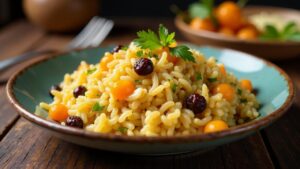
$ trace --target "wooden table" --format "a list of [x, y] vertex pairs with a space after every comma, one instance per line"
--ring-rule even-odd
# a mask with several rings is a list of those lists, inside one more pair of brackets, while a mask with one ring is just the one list
[[[54, 137], [50, 134], [20, 117], [8, 102], [5, 92], [5, 84], [1, 84], [0, 91], [0, 168], [103, 168], [107, 169], [116, 168], [178, 168], [193, 169], [197, 168], [236, 169], [271, 169], [273, 168], [300, 169], [300, 97], [298, 96], [295, 102], [286, 115], [266, 129], [242, 140], [222, 146], [204, 154], [194, 153], [169, 156], [139, 156], [101, 151], [84, 147], [69, 143]], [[0, 31], [0, 55], [1, 59], [20, 54], [24, 52], [32, 50], [53, 49], [61, 49], [73, 36], [72, 34], [68, 35], [50, 34], [45, 32], [23, 20], [9, 24]], [[103, 45], [111, 43], [120, 44], [125, 43], [135, 37], [135, 32], [140, 29], [149, 27], [156, 29], [159, 23], [163, 23], [168, 26], [171, 30], [176, 30], [171, 19], [149, 19], [141, 18], [136, 20], [120, 19], [116, 20], [117, 24], [114, 30], [105, 41]], [[300, 57], [296, 59], [275, 63], [285, 69], [292, 78], [296, 85], [297, 89], [300, 89]], [[9, 71], [1, 76], [2, 80], [8, 77], [27, 63], [14, 67]], [[178, 34], [178, 39], [183, 38]]]

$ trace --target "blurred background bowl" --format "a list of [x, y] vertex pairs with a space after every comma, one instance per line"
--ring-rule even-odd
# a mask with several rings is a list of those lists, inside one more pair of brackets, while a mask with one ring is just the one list
[[24, 11], [30, 21], [48, 31], [65, 32], [77, 30], [84, 26], [92, 17], [98, 14], [99, 6], [99, 0], [23, 0], [23, 5]]
[[[272, 41], [250, 40], [243, 40], [233, 37], [225, 36], [218, 33], [202, 30], [195, 30], [191, 28], [185, 21], [183, 16], [177, 16], [175, 19], [175, 25], [186, 38], [190, 41], [197, 44], [202, 45], [207, 45], [223, 47], [239, 50], [259, 56], [267, 59], [274, 60], [281, 60], [290, 58], [295, 57], [300, 55], [300, 42], [282, 41]], [[243, 8], [243, 13], [246, 17], [263, 12], [269, 13], [281, 16], [288, 20], [292, 20], [299, 24], [300, 22], [300, 12], [296, 10], [289, 9], [276, 7], [252, 6]]]

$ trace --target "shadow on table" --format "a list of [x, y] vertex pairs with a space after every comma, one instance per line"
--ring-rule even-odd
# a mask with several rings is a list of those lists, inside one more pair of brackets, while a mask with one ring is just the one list
[[[261, 138], [258, 134], [256, 134], [245, 139], [219, 147], [213, 150], [203, 153], [199, 152], [195, 152], [183, 154], [163, 156], [144, 156], [116, 153], [98, 150], [84, 147], [65, 142], [61, 140], [57, 140], [58, 146], [56, 151], [53, 155], [55, 159], [63, 156], [68, 162], [62, 161], [61, 166], [72, 164], [76, 165], [77, 168], [123, 168], [121, 169], [134, 168], [141, 169], [148, 168], [155, 169], [182, 168], [187, 169], [204, 168], [202, 169], [211, 168], [241, 168], [245, 169], [256, 168], [262, 168], [267, 169], [272, 168], [272, 163], [269, 158], [268, 152], [265, 148]], [[63, 148], [60, 151], [59, 148]]]
[[71, 145], [82, 150], [78, 151], [82, 153], [85, 158], [89, 158], [88, 161], [93, 162], [91, 167], [90, 163], [83, 162], [82, 164], [84, 168], [95, 167], [100, 166], [104, 168], [139, 168], [137, 169], [143, 168], [156, 169], [163, 168], [161, 169], [176, 168], [199, 168], [200, 166], [206, 168], [210, 168], [214, 165], [216, 167], [222, 165], [223, 160], [222, 153], [222, 149], [218, 148], [205, 153], [199, 152], [194, 152], [182, 154], [175, 155], [153, 156], [146, 156], [117, 153], [98, 150], [83, 147], [74, 145]]

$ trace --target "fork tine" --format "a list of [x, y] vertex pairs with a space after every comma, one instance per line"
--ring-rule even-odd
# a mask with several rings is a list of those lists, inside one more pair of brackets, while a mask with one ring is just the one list
[[94, 17], [92, 20], [94, 19], [94, 21], [83, 30], [81, 35], [75, 38], [71, 45], [68, 47], [71, 49], [81, 47], [85, 44], [92, 39], [99, 29], [101, 29], [102, 25], [105, 23], [105, 19], [97, 17]]
[[91, 39], [93, 39], [99, 30], [102, 29], [104, 22], [105, 24], [105, 19], [101, 19], [97, 21], [92, 29], [88, 32], [84, 38], [83, 37], [81, 43], [79, 43], [77, 47], [82, 48], [87, 47], [86, 43], [87, 44], [89, 44]]
[[89, 23], [83, 29], [69, 44], [66, 49], [83, 48], [91, 46], [98, 46], [105, 38], [108, 34], [112, 28], [114, 24], [113, 21], [104, 19], [104, 18], [99, 17], [95, 16], [97, 17], [93, 17]]
[[78, 44], [82, 41], [82, 37], [83, 39], [89, 31], [90, 33], [90, 29], [93, 28], [98, 19], [98, 17], [93, 17], [89, 22], [77, 36], [71, 41], [67, 47], [69, 49], [71, 49], [77, 46], [78, 46]]
[[109, 20], [107, 20], [103, 26], [103, 27], [94, 38], [95, 39], [91, 40], [90, 46], [94, 46], [93, 47], [97, 46], [102, 43], [102, 42], [106, 37], [109, 33], [113, 27], [114, 24], [113, 21]]
[[105, 21], [104, 19], [98, 19], [90, 28], [78, 42], [76, 46], [74, 47], [77, 48], [84, 47], [84, 44], [88, 43], [90, 40], [90, 38], [91, 40], [100, 28], [101, 30], [101, 28]]
[[84, 48], [88, 47], [91, 42], [91, 40], [95, 38], [95, 37], [102, 29], [106, 21], [106, 19], [101, 19], [103, 20], [98, 20], [94, 27], [95, 28], [88, 33], [90, 34], [86, 36], [85, 39], [83, 39], [79, 45], [80, 48]]

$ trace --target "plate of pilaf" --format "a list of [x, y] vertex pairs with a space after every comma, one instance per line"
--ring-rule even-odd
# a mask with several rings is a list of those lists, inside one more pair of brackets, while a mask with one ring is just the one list
[[174, 33], [170, 33], [166, 27], [160, 25], [157, 33], [151, 30], [139, 31], [136, 39], [127, 45], [114, 47], [113, 46], [85, 49], [43, 58], [33, 63], [15, 74], [9, 81], [7, 87], [7, 93], [10, 101], [22, 116], [37, 125], [63, 139], [74, 143], [104, 150], [137, 154], [170, 154], [194, 151], [205, 151], [226, 143], [243, 138], [268, 125], [283, 115], [290, 106], [294, 96], [293, 84], [287, 74], [274, 64], [251, 55], [233, 50], [194, 45], [186, 43], [182, 44], [177, 44]]

